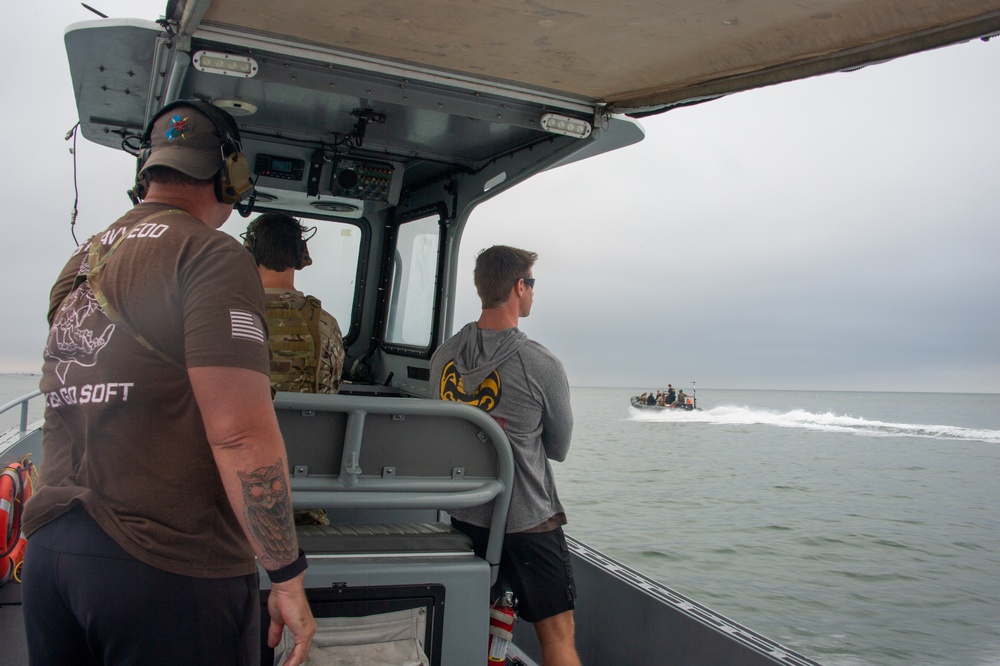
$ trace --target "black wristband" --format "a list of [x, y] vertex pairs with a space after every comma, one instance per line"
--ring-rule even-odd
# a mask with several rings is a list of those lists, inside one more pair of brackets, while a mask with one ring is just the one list
[[269, 579], [272, 584], [282, 583], [292, 579], [305, 571], [308, 566], [307, 558], [303, 550], [300, 547], [298, 558], [289, 564], [275, 570], [267, 570], [267, 574]]

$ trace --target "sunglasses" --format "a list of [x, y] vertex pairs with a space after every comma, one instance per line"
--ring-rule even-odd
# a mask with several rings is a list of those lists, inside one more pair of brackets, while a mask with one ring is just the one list
[[535, 284], [535, 278], [531, 277], [524, 277], [526, 278], [521, 278], [528, 287], [533, 289]]

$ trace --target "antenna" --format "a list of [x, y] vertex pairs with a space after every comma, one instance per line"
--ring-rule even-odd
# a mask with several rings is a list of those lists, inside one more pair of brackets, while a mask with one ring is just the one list
[[81, 5], [86, 9], [97, 15], [102, 18], [106, 19], [109, 17], [104, 14], [90, 6], [86, 4], [81, 2]]

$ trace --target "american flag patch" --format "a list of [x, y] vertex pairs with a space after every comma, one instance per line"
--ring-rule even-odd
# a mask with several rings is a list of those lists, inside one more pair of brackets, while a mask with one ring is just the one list
[[260, 318], [252, 313], [246, 311], [234, 309], [230, 309], [232, 338], [239, 339], [248, 340], [261, 343], [265, 343], [265, 337], [262, 324]]

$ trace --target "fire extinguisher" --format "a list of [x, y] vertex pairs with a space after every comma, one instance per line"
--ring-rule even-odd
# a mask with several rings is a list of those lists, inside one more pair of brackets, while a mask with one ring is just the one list
[[512, 637], [513, 628], [517, 617], [513, 607], [514, 605], [513, 592], [507, 590], [502, 597], [490, 607], [489, 645], [487, 666], [495, 666], [499, 664], [505, 664], [508, 650]]

